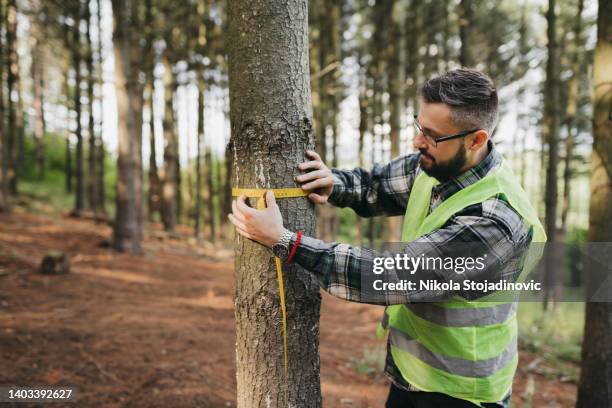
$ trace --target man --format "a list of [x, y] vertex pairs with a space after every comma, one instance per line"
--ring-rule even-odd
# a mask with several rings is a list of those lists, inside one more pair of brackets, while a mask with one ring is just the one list
[[[307, 152], [310, 160], [298, 165], [303, 174], [296, 178], [313, 203], [322, 204], [327, 202], [340, 207], [351, 207], [359, 216], [368, 217], [383, 214], [388, 216], [405, 215], [402, 237], [404, 252], [411, 255], [456, 256], [452, 249], [468, 242], [489, 256], [487, 268], [470, 276], [479, 281], [492, 277], [509, 277], [515, 280], [526, 264], [527, 247], [532, 242], [545, 242], [545, 234], [526, 194], [512, 176], [490, 139], [497, 120], [498, 103], [496, 88], [487, 76], [475, 70], [458, 69], [427, 81], [421, 88], [421, 105], [414, 124], [417, 131], [413, 143], [418, 153], [400, 157], [383, 166], [376, 165], [370, 172], [360, 168], [348, 171], [327, 168], [315, 152]], [[272, 192], [266, 194], [267, 209], [260, 211], [249, 208], [243, 196], [233, 203], [233, 213], [228, 216], [241, 235], [272, 248], [275, 255], [299, 264], [318, 278], [323, 289], [346, 300], [388, 305], [378, 334], [389, 333], [385, 373], [392, 380], [386, 407], [509, 407], [512, 381], [518, 361], [516, 311], [516, 302], [476, 302], [480, 295], [460, 290], [426, 290], [414, 289], [365, 297], [363, 276], [378, 255], [374, 250], [337, 243], [328, 243], [285, 229]], [[452, 271], [422, 269], [440, 281], [448, 281], [458, 276]], [[386, 271], [388, 280], [397, 279], [397, 270]]]

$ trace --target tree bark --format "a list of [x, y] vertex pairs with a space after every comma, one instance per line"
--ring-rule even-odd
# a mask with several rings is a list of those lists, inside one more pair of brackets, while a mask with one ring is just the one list
[[474, 23], [474, 14], [472, 0], [461, 0], [459, 6], [459, 32], [461, 43], [459, 62], [464, 67], [474, 67], [475, 62], [472, 50], [473, 45], [472, 42], [472, 35], [471, 30]]
[[[549, 243], [556, 243], [557, 225], [557, 214], [558, 186], [557, 171], [559, 159], [558, 149], [559, 141], [560, 116], [559, 91], [559, 67], [558, 48], [556, 34], [555, 0], [549, 0], [547, 15], [548, 57], [546, 69], [545, 110], [545, 132], [548, 149], [548, 159], [546, 171], [545, 200], [545, 228]], [[545, 262], [546, 266], [544, 305], [545, 310], [551, 301], [555, 300], [555, 288], [557, 280], [557, 268], [553, 267], [555, 260], [552, 251], [547, 251]]]
[[565, 123], [567, 131], [565, 142], [565, 152], [563, 182], [563, 197], [561, 217], [561, 227], [562, 235], [565, 235], [567, 228], [567, 220], [570, 204], [570, 193], [572, 174], [572, 165], [574, 141], [574, 124], [577, 112], [578, 94], [578, 81], [580, 74], [580, 61], [582, 22], [583, 0], [579, 0], [575, 23], [573, 31], [574, 35], [574, 45], [572, 51], [571, 62], [572, 76], [569, 81], [568, 90], [567, 105], [565, 115]]
[[214, 241], [216, 234], [214, 211], [214, 189], [213, 176], [214, 166], [211, 149], [209, 147], [205, 149], [205, 170], [207, 186], [208, 210], [208, 220], [210, 235], [210, 240]]
[[[65, 155], [64, 159], [65, 167], [65, 190], [67, 194], [71, 193], [73, 189], [72, 155], [71, 149], [70, 136], [70, 129], [69, 125], [70, 119], [68, 114], [65, 119], [66, 126], [64, 130], [65, 130]], [[69, 110], [70, 100], [70, 88], [69, 84], [68, 73], [65, 73], [63, 80], [63, 92], [65, 97], [66, 107]]]
[[178, 147], [174, 127], [175, 122], [174, 119], [173, 100], [174, 90], [174, 76], [172, 72], [172, 67], [168, 60], [164, 57], [164, 84], [165, 106], [163, 125], [164, 138], [165, 142], [164, 155], [164, 169], [161, 206], [161, 216], [165, 231], [172, 231], [176, 223], [177, 212], [176, 207], [177, 203], [176, 192], [177, 153]]
[[18, 114], [19, 101], [13, 100], [13, 94], [17, 93], [19, 78], [19, 72], [17, 48], [16, 42], [17, 24], [17, 9], [15, 0], [8, 0], [7, 7], [6, 41], [7, 47], [6, 55], [8, 56], [7, 84], [8, 120], [7, 150], [8, 152], [8, 174], [9, 192], [13, 195], [17, 195], [18, 159], [18, 153], [17, 148], [20, 131], [20, 124]]
[[[312, 120], [308, 63], [308, 10], [306, 0], [290, 0], [286, 2], [236, 0], [229, 3], [229, 65], [231, 137], [230, 145], [234, 169], [233, 176], [234, 186], [245, 188], [269, 188], [296, 187], [293, 179], [306, 149], [313, 149]], [[320, 295], [317, 282], [310, 274], [295, 265], [284, 265], [289, 355], [288, 376], [284, 374], [282, 329], [279, 296], [273, 257], [269, 249], [237, 235], [236, 242], [236, 291], [237, 407], [321, 407], [318, 348]], [[314, 232], [314, 207], [306, 198], [278, 199], [286, 228], [312, 236]]]
[[[388, 52], [389, 67], [388, 72], [389, 76], [388, 87], [389, 94], [390, 124], [391, 159], [397, 158], [400, 153], [400, 141], [401, 121], [404, 103], [403, 99], [404, 93], [403, 87], [404, 83], [405, 47], [402, 27], [404, 13], [402, 1], [394, 1], [390, 4], [388, 17], [390, 32], [390, 39], [387, 52]], [[387, 221], [388, 225], [387, 236], [387, 241], [394, 242], [400, 240], [401, 217], [389, 217]]]
[[201, 232], [200, 230], [202, 214], [202, 169], [201, 163], [202, 163], [205, 138], [204, 131], [204, 97], [205, 89], [203, 68], [200, 64], [197, 74], [198, 88], [198, 109], [197, 132], [196, 163], [196, 180], [195, 203], [195, 222], [194, 231], [196, 237], [200, 237]]
[[[100, 133], [97, 148], [97, 158], [98, 164], [97, 183], [98, 197], [99, 201], [98, 206], [100, 213], [104, 214], [106, 213], [105, 204], [106, 199], [105, 188], [105, 152], [103, 136], [103, 115], [100, 115], [99, 120], [99, 125]], [[101, 30], [101, 0], [97, 0], [97, 9], [96, 18], [98, 30], [98, 42], [97, 46], [98, 64], [98, 73], [97, 80], [100, 92], [99, 103], [100, 112], [104, 112], [103, 105], [103, 79], [102, 75], [103, 69], [102, 51]]]
[[216, 182], [215, 195], [217, 198], [218, 205], [217, 236], [220, 240], [223, 240], [225, 235], [224, 231], [227, 218], [223, 213], [223, 209], [224, 205], [223, 200], [223, 195], [224, 191], [223, 184], [223, 164], [221, 159], [218, 155], [216, 162]]
[[82, 107], [81, 102], [81, 43], [79, 26], [81, 18], [80, 2], [76, 2], [73, 18], [75, 20], [72, 32], [72, 63], [75, 74], [75, 86], [73, 106], [76, 116], [76, 123], [75, 134], [77, 141], [75, 156], [76, 165], [75, 170], [75, 197], [74, 212], [77, 216], [84, 208], [84, 185], [83, 152], [83, 142], [81, 120]]
[[[599, 0], [597, 43], [595, 53], [593, 77], [594, 92], [593, 97], [593, 147], [591, 164], [589, 226], [588, 240], [592, 242], [612, 242], [612, 204], [612, 141], [612, 122], [609, 115], [612, 104], [612, 72], [610, 68], [612, 61], [612, 3], [605, 0]], [[605, 408], [612, 408], [612, 303], [607, 302], [595, 303], [588, 302], [586, 306], [585, 327], [582, 349], [582, 366], [576, 408], [598, 407]], [[589, 281], [591, 292], [594, 293], [596, 283]]]
[[34, 48], [31, 68], [34, 92], [33, 108], [35, 113], [34, 126], [34, 136], [36, 143], [36, 155], [37, 178], [43, 181], [45, 164], [44, 157], [44, 139], [45, 129], [44, 104], [43, 91], [44, 93], [43, 61], [41, 61], [42, 55], [40, 51], [40, 40], [37, 40]]
[[142, 192], [142, 104], [143, 90], [138, 80], [138, 64], [142, 56], [139, 47], [139, 23], [136, 19], [138, 14], [138, 2], [134, 0], [113, 0], [114, 27], [113, 38], [115, 62], [115, 73], [118, 119], [118, 142], [116, 208], [116, 214], [113, 232], [113, 247], [118, 250], [138, 253], [142, 253], [143, 223]]
[[[4, 124], [5, 111], [4, 98], [4, 86], [3, 82], [4, 78], [3, 74], [5, 61], [4, 58], [4, 48], [1, 40], [0, 43], [0, 163], [0, 212], [8, 213], [10, 209], [8, 198], [9, 194], [8, 175], [8, 168], [9, 152], [7, 144], [8, 136]], [[5, 15], [4, 2], [0, 0], [0, 32], [3, 31], [5, 24]]]
[[148, 205], [148, 217], [149, 221], [153, 221], [155, 212], [159, 211], [160, 201], [160, 182], [157, 164], [155, 125], [154, 92], [154, 84], [155, 80], [153, 70], [152, 68], [148, 74], [148, 79], [146, 87], [147, 91], [148, 99], [147, 99], [149, 111], [149, 144], [150, 148], [149, 159], [149, 170], [148, 168], [149, 178]]
[[87, 48], [86, 55], [87, 79], [88, 105], [88, 139], [89, 143], [88, 156], [88, 175], [87, 180], [88, 202], [89, 208], [98, 213], [99, 196], [98, 198], [97, 167], [97, 151], [95, 131], [95, 125], [93, 112], [94, 100], [94, 81], [93, 52], [91, 26], [91, 14], [89, 0], [84, 4], [85, 10], [84, 17], [86, 21], [87, 32], [86, 33]]

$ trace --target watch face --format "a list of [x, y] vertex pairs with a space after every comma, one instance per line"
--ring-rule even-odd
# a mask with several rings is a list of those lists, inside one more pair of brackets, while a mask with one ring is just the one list
[[272, 248], [272, 252], [273, 252], [275, 256], [283, 260], [286, 259], [289, 255], [289, 249], [283, 245], [275, 244]]

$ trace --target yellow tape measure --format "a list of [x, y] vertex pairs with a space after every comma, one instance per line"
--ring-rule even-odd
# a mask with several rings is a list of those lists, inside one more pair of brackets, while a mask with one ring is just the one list
[[[288, 198], [303, 197], [308, 195], [308, 193], [300, 188], [289, 188], [267, 189], [251, 188], [253, 189], [241, 188], [232, 188], [232, 196], [237, 197], [244, 195], [250, 198], [258, 198], [256, 209], [265, 209], [265, 195], [270, 189], [274, 194], [275, 198]], [[287, 327], [286, 308], [284, 288], [281, 260], [277, 257], [275, 257], [276, 270], [279, 289], [280, 300], [282, 316], [283, 334], [284, 366], [285, 375], [287, 375], [288, 367], [287, 331]]]

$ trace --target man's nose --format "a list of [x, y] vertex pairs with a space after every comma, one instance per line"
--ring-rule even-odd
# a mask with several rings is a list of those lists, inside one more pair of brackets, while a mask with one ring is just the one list
[[413, 140], [413, 147], [415, 150], [424, 149], [428, 147], [424, 136], [421, 132], [417, 132], [414, 137]]

